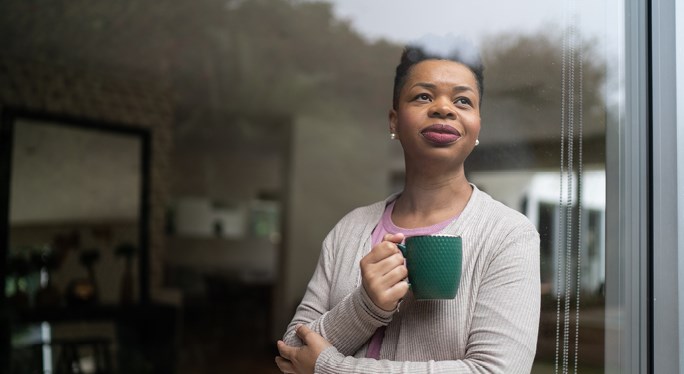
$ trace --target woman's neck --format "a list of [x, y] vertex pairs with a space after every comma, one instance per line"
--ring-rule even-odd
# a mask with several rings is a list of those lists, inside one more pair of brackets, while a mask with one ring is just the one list
[[446, 220], [460, 214], [467, 204], [472, 194], [472, 188], [462, 172], [443, 173], [439, 175], [411, 174], [407, 172], [406, 182], [404, 190], [396, 202], [392, 215], [393, 222], [398, 226], [406, 228], [426, 227]]

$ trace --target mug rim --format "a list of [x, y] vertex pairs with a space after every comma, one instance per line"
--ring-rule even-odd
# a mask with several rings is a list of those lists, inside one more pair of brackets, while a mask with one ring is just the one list
[[457, 238], [461, 238], [461, 235], [445, 234], [434, 234], [432, 235], [420, 235], [410, 236], [405, 239], [424, 237], [444, 237]]

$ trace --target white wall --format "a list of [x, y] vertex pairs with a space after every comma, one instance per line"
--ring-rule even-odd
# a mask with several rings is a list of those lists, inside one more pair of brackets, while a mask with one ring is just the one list
[[304, 292], [319, 257], [322, 241], [338, 220], [355, 207], [366, 205], [384, 198], [388, 194], [390, 164], [388, 158], [390, 141], [387, 132], [386, 118], [369, 119], [340, 119], [332, 121], [308, 117], [297, 119], [294, 126], [288, 210], [286, 218], [287, 232], [285, 251], [280, 258], [282, 274], [276, 292], [279, 299], [275, 304], [273, 333], [277, 336], [282, 334]]

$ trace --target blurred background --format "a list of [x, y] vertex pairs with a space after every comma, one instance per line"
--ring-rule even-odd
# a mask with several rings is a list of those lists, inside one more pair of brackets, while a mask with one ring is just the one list
[[[540, 231], [543, 314], [534, 373], [553, 372], [557, 322], [557, 299], [582, 295], [580, 362], [582, 372], [603, 372], [610, 311], [604, 308], [605, 256], [605, 128], [615, 118], [617, 69], [619, 65], [616, 2], [548, 2], [539, 0], [474, 2], [433, 0], [416, 3], [389, 1], [206, 0], [153, 2], [128, 0], [114, 2], [9, 0], [0, 2], [0, 107], [2, 111], [0, 211], [0, 266], [2, 272], [2, 373], [276, 373], [274, 344], [290, 320], [313, 271], [324, 236], [343, 215], [355, 207], [375, 202], [403, 188], [403, 158], [399, 144], [389, 140], [387, 113], [391, 106], [393, 74], [404, 44], [428, 34], [451, 35], [479, 49], [486, 66], [480, 144], [466, 163], [469, 179], [497, 199], [527, 215]], [[561, 125], [570, 110], [579, 112], [584, 130], [569, 137], [582, 143], [582, 183], [572, 182], [585, 198], [574, 201], [571, 214], [582, 222], [582, 235], [573, 236], [581, 256], [560, 256]], [[555, 292], [561, 284], [576, 282], [558, 271], [567, 265], [580, 270], [580, 290]], [[576, 95], [575, 108], [564, 106], [567, 93]], [[566, 66], [571, 63], [581, 75], [566, 77]], [[575, 35], [574, 44], [567, 44], [568, 29]]]

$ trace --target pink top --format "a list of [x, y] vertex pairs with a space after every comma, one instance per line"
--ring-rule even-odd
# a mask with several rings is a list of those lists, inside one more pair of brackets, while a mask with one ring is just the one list
[[[457, 219], [458, 215], [436, 224], [430, 226], [410, 229], [402, 228], [397, 226], [392, 222], [391, 217], [396, 200], [393, 200], [386, 208], [378, 224], [372, 232], [372, 248], [380, 243], [386, 234], [395, 234], [402, 233], [407, 237], [423, 235], [433, 235], [438, 233], [451, 223]], [[366, 355], [367, 358], [379, 359], [382, 343], [384, 336], [385, 328], [384, 326], [377, 329], [373, 336], [371, 337]]]

